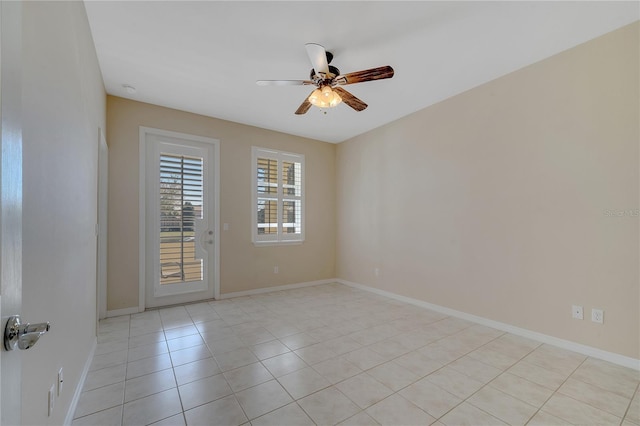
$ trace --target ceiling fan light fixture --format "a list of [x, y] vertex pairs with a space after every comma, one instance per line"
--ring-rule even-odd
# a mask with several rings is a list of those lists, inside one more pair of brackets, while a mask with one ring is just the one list
[[330, 86], [326, 85], [321, 88], [314, 90], [308, 99], [311, 104], [317, 107], [322, 108], [330, 108], [334, 107], [338, 105], [342, 102], [342, 98], [336, 92], [332, 90]]

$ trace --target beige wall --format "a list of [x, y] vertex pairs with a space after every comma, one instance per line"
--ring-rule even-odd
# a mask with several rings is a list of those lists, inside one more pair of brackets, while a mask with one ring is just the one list
[[[639, 221], [636, 213], [639, 206], [639, 27], [636, 23], [474, 89], [337, 146], [337, 277], [366, 285], [639, 359]], [[592, 307], [605, 309], [604, 326], [589, 321]], [[571, 304], [584, 305], [586, 319], [581, 321], [571, 319]], [[606, 210], [633, 210], [636, 216], [609, 217]]]
[[[139, 126], [143, 126], [220, 139], [220, 224], [229, 223], [229, 231], [220, 231], [220, 280], [221, 294], [334, 278], [335, 274], [335, 175], [335, 145], [134, 101], [108, 96], [107, 101], [109, 160], [109, 192], [108, 311], [138, 306], [138, 234]], [[304, 154], [306, 167], [306, 240], [302, 245], [255, 247], [251, 241], [251, 149], [253, 145]], [[279, 265], [279, 274], [274, 274], [272, 268]]]
[[[23, 142], [24, 146], [23, 193], [23, 319], [32, 322], [51, 321], [51, 331], [40, 339], [35, 347], [22, 353], [22, 425], [59, 425], [63, 423], [95, 339], [96, 323], [96, 240], [98, 127], [105, 129], [106, 111], [106, 97], [83, 2], [23, 2]], [[50, 386], [57, 382], [57, 371], [64, 367], [64, 386], [51, 417], [47, 417], [47, 393]]]

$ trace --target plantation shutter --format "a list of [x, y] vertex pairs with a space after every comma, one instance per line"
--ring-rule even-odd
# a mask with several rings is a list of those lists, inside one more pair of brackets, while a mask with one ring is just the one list
[[304, 155], [288, 153], [253, 147], [253, 165], [254, 169], [253, 180], [254, 193], [253, 232], [253, 239], [255, 243], [276, 243], [299, 242], [304, 241]]
[[159, 253], [161, 269], [160, 284], [172, 284], [184, 282], [203, 280], [203, 260], [196, 257], [196, 219], [203, 219], [203, 159], [192, 157], [162, 153], [160, 157], [160, 249]]

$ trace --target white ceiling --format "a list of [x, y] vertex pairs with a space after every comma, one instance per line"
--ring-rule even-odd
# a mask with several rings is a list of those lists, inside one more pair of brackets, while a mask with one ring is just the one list
[[[482, 1], [416, 2], [302, 1], [298, 2], [130, 1], [85, 1], [86, 8], [107, 92], [113, 95], [329, 142], [343, 141], [637, 20], [640, 16], [639, 2], [486, 2]], [[344, 104], [324, 112], [314, 107], [305, 115], [298, 116], [293, 113], [311, 91], [311, 86], [262, 87], [255, 84], [258, 79], [306, 79], [311, 67], [303, 45], [309, 42], [319, 43], [334, 54], [333, 64], [346, 73], [389, 64], [396, 70], [394, 78], [351, 85], [345, 88], [370, 105], [364, 112], [356, 112]], [[135, 94], [126, 93], [123, 83], [138, 88]]]

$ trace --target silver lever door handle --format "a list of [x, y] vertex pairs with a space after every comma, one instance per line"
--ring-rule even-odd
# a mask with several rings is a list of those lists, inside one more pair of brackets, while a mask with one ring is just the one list
[[18, 349], [25, 350], [35, 345], [36, 343], [42, 335], [49, 331], [50, 327], [49, 321], [45, 323], [31, 324], [29, 323], [23, 324], [20, 319], [20, 315], [16, 315], [9, 318], [5, 327], [4, 340], [4, 346], [7, 351]]

